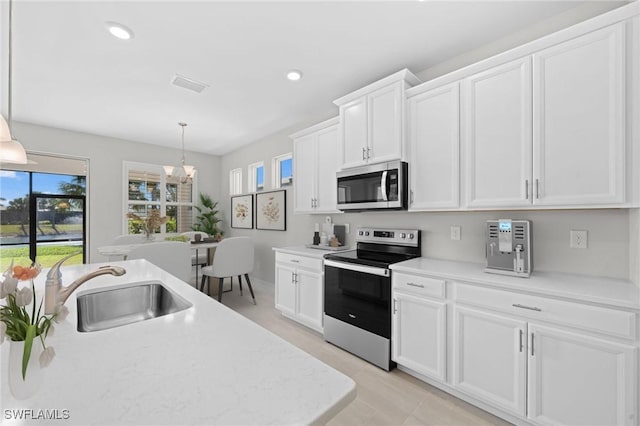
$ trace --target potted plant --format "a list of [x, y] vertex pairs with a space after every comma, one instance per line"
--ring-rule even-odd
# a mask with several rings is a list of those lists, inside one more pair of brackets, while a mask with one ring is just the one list
[[195, 231], [204, 232], [218, 241], [222, 238], [223, 232], [219, 229], [218, 224], [222, 222], [222, 221], [216, 217], [219, 212], [216, 208], [219, 202], [214, 202], [208, 194], [200, 193], [199, 196], [200, 206], [194, 206], [198, 213], [196, 217], [196, 224], [191, 228]]

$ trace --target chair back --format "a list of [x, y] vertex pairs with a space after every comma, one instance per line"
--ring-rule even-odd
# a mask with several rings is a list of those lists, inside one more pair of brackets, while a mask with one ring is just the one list
[[252, 273], [254, 266], [254, 248], [253, 241], [248, 237], [232, 237], [223, 239], [217, 246], [213, 260], [213, 269], [218, 277], [228, 277]]
[[146, 242], [146, 236], [143, 234], [134, 234], [130, 235], [120, 235], [115, 237], [112, 242], [112, 245], [119, 245], [138, 244]]
[[200, 234], [202, 239], [208, 238], [210, 236], [206, 233], [201, 231], [189, 231], [179, 234], [182, 236], [187, 236], [191, 242], [195, 240], [194, 236], [197, 234]]
[[152, 242], [143, 244], [132, 249], [126, 259], [145, 259], [168, 272], [183, 281], [189, 282], [191, 277], [191, 249], [188, 243], [173, 241], [165, 241], [161, 242]]

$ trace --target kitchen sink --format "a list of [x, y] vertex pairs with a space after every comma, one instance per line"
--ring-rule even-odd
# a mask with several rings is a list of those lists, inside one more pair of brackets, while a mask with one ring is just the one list
[[128, 284], [114, 288], [102, 289], [83, 293], [77, 297], [78, 322], [77, 330], [81, 332], [90, 332], [108, 329], [151, 319], [175, 313], [190, 308], [192, 304], [166, 287], [160, 281], [150, 281]]

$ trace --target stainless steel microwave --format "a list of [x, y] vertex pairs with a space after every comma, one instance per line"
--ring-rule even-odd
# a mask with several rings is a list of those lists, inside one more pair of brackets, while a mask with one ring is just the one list
[[386, 209], [407, 210], [408, 178], [408, 166], [406, 162], [398, 161], [379, 163], [341, 171], [337, 172], [337, 208], [344, 211], [356, 211]]

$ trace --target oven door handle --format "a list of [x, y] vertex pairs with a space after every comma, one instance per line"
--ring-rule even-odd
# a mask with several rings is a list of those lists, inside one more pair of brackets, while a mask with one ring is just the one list
[[391, 272], [387, 269], [356, 264], [346, 263], [337, 261], [329, 260], [325, 260], [323, 265], [342, 269], [364, 273], [371, 274], [379, 276], [389, 277]]
[[381, 186], [382, 200], [384, 201], [388, 201], [387, 186], [387, 177], [388, 171], [386, 170], [382, 172], [381, 182]]

